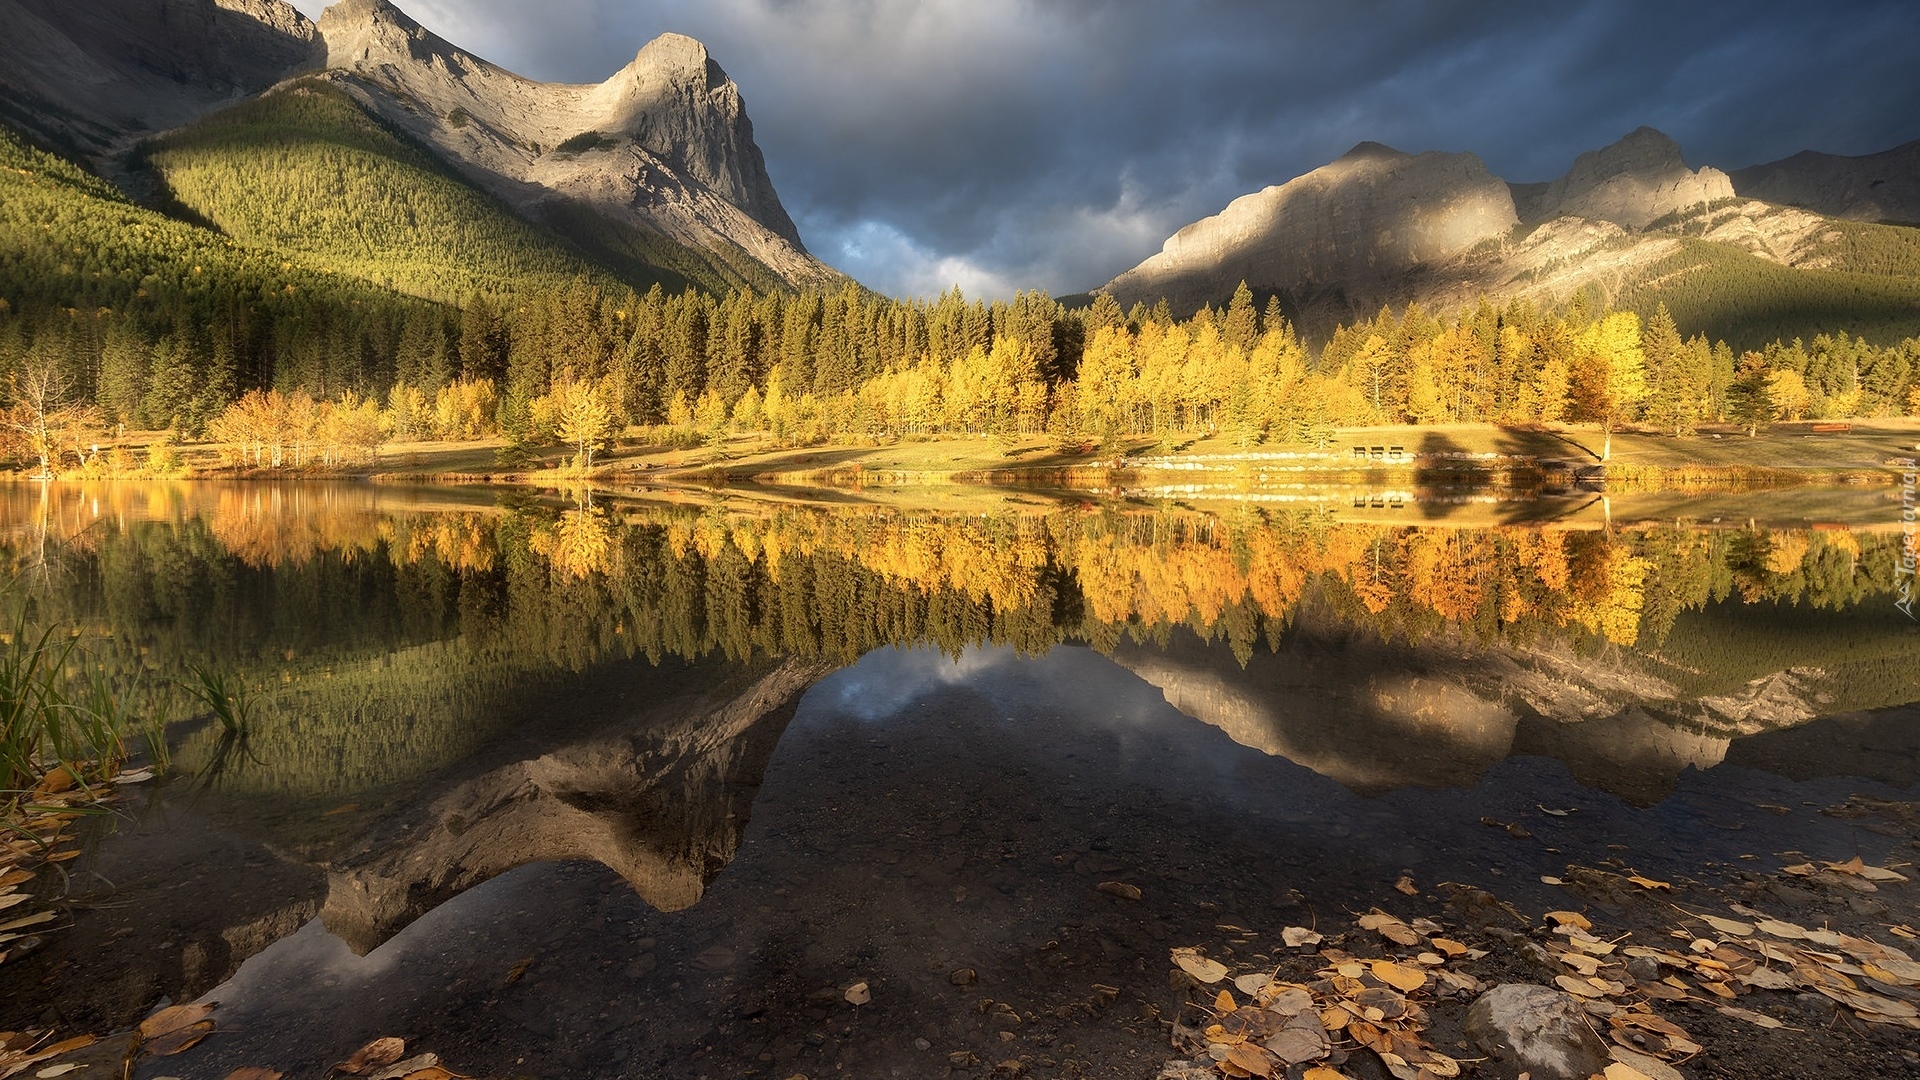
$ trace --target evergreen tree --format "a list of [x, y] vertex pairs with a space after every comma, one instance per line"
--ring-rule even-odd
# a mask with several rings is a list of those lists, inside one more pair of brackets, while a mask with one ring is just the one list
[[99, 385], [96, 399], [112, 423], [138, 425], [143, 418], [152, 349], [132, 319], [123, 317], [113, 320], [103, 344]]
[[1728, 391], [1728, 419], [1747, 429], [1748, 436], [1755, 436], [1759, 430], [1769, 425], [1775, 417], [1775, 408], [1769, 384], [1769, 372], [1764, 355], [1756, 352], [1747, 352], [1741, 358]]

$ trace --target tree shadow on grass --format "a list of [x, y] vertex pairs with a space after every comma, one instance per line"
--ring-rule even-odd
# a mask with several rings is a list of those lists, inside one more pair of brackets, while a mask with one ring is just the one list
[[1444, 431], [1434, 430], [1424, 433], [1415, 452], [1413, 479], [1416, 492], [1415, 502], [1422, 517], [1431, 520], [1447, 517], [1457, 513], [1464, 504], [1457, 497], [1473, 486], [1472, 475], [1464, 471], [1468, 466], [1464, 447]]

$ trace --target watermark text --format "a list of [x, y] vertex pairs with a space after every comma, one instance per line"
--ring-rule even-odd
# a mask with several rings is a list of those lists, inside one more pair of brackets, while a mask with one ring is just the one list
[[1893, 462], [1904, 469], [1900, 477], [1902, 538], [1896, 570], [1896, 606], [1910, 618], [1920, 621], [1914, 610], [1916, 565], [1920, 560], [1920, 507], [1916, 481], [1920, 479], [1920, 463], [1911, 457]]

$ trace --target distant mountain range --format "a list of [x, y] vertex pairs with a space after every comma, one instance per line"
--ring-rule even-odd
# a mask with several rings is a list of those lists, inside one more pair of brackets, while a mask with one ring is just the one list
[[1370, 141], [1305, 176], [1236, 199], [1220, 213], [1180, 229], [1159, 252], [1100, 288], [1124, 303], [1168, 301], [1178, 314], [1227, 300], [1239, 282], [1282, 297], [1311, 329], [1367, 317], [1383, 304], [1421, 303], [1445, 309], [1483, 296], [1561, 302], [1584, 290], [1605, 303], [1637, 307], [1667, 301], [1686, 326], [1734, 339], [1802, 331], [1809, 320], [1827, 328], [1909, 334], [1920, 321], [1920, 230], [1896, 225], [1920, 221], [1920, 142], [1858, 159], [1810, 153], [1730, 173], [1687, 167], [1677, 142], [1644, 126], [1605, 148], [1580, 155], [1566, 175], [1546, 183], [1510, 183], [1493, 175], [1473, 153], [1404, 153]]
[[[475, 294], [547, 289], [573, 278], [718, 291], [840, 288], [848, 279], [809, 254], [769, 177], [739, 90], [698, 41], [668, 33], [646, 44], [626, 66], [598, 85], [549, 85], [517, 76], [432, 34], [386, 0], [341, 0], [314, 22], [279, 0], [0, 0], [0, 124], [81, 163], [138, 201], [257, 261], [449, 304]], [[1449, 309], [1484, 297], [1561, 304], [1576, 296], [1647, 311], [1666, 303], [1683, 329], [1746, 344], [1842, 329], [1882, 340], [1920, 334], [1920, 173], [1920, 142], [1857, 159], [1810, 152], [1732, 172], [1689, 167], [1673, 139], [1643, 127], [1543, 183], [1508, 183], [1470, 153], [1406, 153], [1369, 141], [1311, 173], [1235, 200], [1218, 214], [1180, 229], [1158, 253], [1101, 287], [1124, 303], [1168, 301], [1178, 314], [1226, 302], [1239, 282], [1276, 296], [1311, 336], [1408, 302]], [[71, 232], [13, 238], [60, 264], [105, 236], [129, 234], [111, 193], [72, 183], [57, 194], [44, 182], [34, 198], [66, 200], [48, 214]], [[3, 130], [10, 184], [52, 174]], [[179, 255], [168, 228], [150, 227], [140, 242]]]
[[[0, 0], [0, 118], [40, 142], [68, 153], [136, 195], [168, 204], [237, 238], [278, 243], [322, 257], [340, 253], [339, 237], [312, 235], [317, 220], [358, 233], [344, 217], [382, 218], [396, 205], [424, 200], [472, 218], [508, 210], [546, 234], [535, 242], [566, 249], [582, 264], [643, 285], [649, 279], [714, 288], [828, 286], [846, 280], [807, 252], [767, 173], [738, 89], [698, 41], [668, 33], [647, 44], [627, 66], [597, 86], [550, 85], [523, 78], [444, 42], [385, 0], [344, 0], [325, 10], [317, 25], [280, 0]], [[437, 234], [384, 230], [402, 250], [357, 250], [365, 259], [439, 263], [454, 272], [492, 257], [485, 251], [433, 247]], [[348, 150], [373, 182], [357, 193], [327, 172]], [[437, 173], [479, 194], [422, 193], [415, 183]], [[290, 94], [334, 97], [326, 109], [311, 102], [260, 104]], [[486, 231], [514, 232], [520, 224], [495, 222]], [[223, 111], [252, 108], [238, 121]], [[245, 187], [250, 198], [221, 197]]]

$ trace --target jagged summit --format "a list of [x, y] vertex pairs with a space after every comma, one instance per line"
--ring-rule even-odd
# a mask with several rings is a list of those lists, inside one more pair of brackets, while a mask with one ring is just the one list
[[775, 232], [798, 245], [799, 235], [772, 188], [737, 86], [698, 40], [675, 33], [661, 34], [639, 50], [632, 62], [590, 91], [583, 103], [583, 119], [592, 119], [591, 129], [626, 135], [658, 157], [681, 164], [691, 176], [710, 187]]
[[438, 56], [443, 60], [456, 58], [463, 63], [486, 63], [463, 52], [425, 28], [387, 0], [341, 0], [323, 10], [318, 25], [327, 49], [327, 67], [345, 68], [392, 59], [402, 54], [416, 61]]
[[700, 42], [680, 34], [662, 34], [638, 49], [631, 62], [595, 86], [545, 83], [520, 76], [447, 42], [388, 0], [342, 0], [326, 8], [317, 23], [279, 0], [0, 0], [0, 118], [88, 158], [97, 169], [132, 183], [145, 181], [122, 165], [138, 142], [269, 90], [295, 76], [317, 72], [382, 118], [430, 147], [474, 182], [536, 221], [551, 225], [613, 262], [704, 264], [701, 280], [753, 285], [830, 286], [844, 279], [807, 253], [769, 178], [738, 88]]
[[1687, 167], [1679, 143], [1656, 129], [1643, 125], [1609, 146], [1578, 155], [1567, 175], [1550, 183], [1512, 185], [1516, 208], [1522, 221], [1541, 222], [1569, 216], [1610, 222], [1631, 229], [1640, 229], [1665, 215], [1735, 195], [1728, 175], [1708, 166], [1694, 172]]
[[[1220, 213], [1180, 228], [1155, 255], [1100, 288], [1125, 304], [1166, 299], [1178, 312], [1225, 302], [1241, 280], [1256, 290], [1284, 294], [1303, 325], [1323, 331], [1388, 304], [1470, 302], [1475, 296], [1533, 296], [1556, 301], [1597, 282], [1608, 288], [1679, 252], [1679, 241], [1661, 220], [1690, 210], [1688, 236], [1722, 243], [1781, 266], [1826, 265], [1817, 249], [1818, 217], [1780, 207], [1739, 201], [1729, 175], [1711, 167], [1689, 169], [1679, 143], [1653, 127], [1641, 126], [1608, 146], [1580, 154], [1563, 177], [1542, 183], [1510, 184], [1492, 175], [1472, 153], [1405, 153], [1377, 142], [1363, 141], [1335, 160], [1295, 179], [1236, 199]], [[1820, 190], [1846, 190], [1834, 200], [1869, 218], [1920, 216], [1920, 142], [1873, 158], [1843, 159], [1811, 154], [1742, 172], [1756, 193], [1764, 188], [1779, 201], [1811, 206]]]
[[643, 46], [622, 73], [636, 69], [666, 70], [671, 69], [691, 74], [704, 74], [713, 84], [731, 81], [712, 59], [703, 43], [694, 38], [674, 32], [664, 32]]
[[739, 89], [699, 41], [681, 34], [663, 33], [639, 49], [632, 61], [600, 84], [574, 85], [533, 81], [467, 53], [427, 30], [387, 0], [343, 0], [325, 10], [318, 26], [327, 46], [328, 66], [358, 77], [351, 89], [391, 121], [438, 148], [478, 181], [535, 218], [570, 203], [703, 251], [739, 249], [789, 285], [822, 284], [838, 276], [808, 255], [767, 174]]

